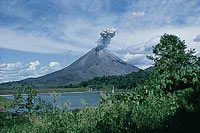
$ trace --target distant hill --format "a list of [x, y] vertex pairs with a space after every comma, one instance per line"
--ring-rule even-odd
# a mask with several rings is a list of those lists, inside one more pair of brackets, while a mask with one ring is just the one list
[[0, 89], [3, 89], [12, 87], [16, 87], [26, 85], [30, 85], [36, 88], [44, 88], [62, 86], [81, 82], [82, 81], [86, 81], [93, 78], [97, 77], [115, 75], [123, 75], [128, 74], [132, 72], [136, 72], [140, 70], [139, 68], [130, 64], [129, 64], [116, 56], [109, 51], [105, 49], [100, 50], [96, 48], [93, 48], [93, 49], [81, 57], [69, 66], [59, 71], [54, 72], [37, 78], [31, 78], [19, 81], [0, 84]]
[[126, 75], [114, 76], [109, 76], [97, 77], [91, 80], [81, 82], [79, 85], [81, 87], [87, 87], [95, 89], [110, 88], [115, 87], [115, 89], [131, 89], [135, 88], [138, 84], [142, 84], [148, 79], [149, 73], [148, 71], [141, 70], [137, 72], [133, 72], [131, 73]]

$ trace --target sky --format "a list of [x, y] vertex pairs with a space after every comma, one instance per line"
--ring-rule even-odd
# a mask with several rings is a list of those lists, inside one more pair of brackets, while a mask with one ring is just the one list
[[146, 55], [151, 55], [152, 51], [152, 47], [158, 43], [160, 38], [164, 33], [177, 35], [183, 40], [185, 40], [188, 48], [195, 48], [198, 55], [200, 52], [200, 0], [113, 0], [0, 0], [0, 83], [19, 80], [32, 77], [38, 77], [61, 69], [69, 65], [77, 59], [92, 49], [97, 46], [97, 42], [100, 36], [99, 33], [106, 28], [113, 28], [117, 30], [115, 37], [111, 41], [107, 49], [109, 50], [124, 60], [134, 65], [143, 69], [148, 67], [154, 62], [151, 62], [146, 59]]

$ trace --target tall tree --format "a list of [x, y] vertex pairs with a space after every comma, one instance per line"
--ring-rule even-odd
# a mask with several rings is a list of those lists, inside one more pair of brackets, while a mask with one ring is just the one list
[[195, 54], [195, 50], [193, 49], [187, 50], [187, 47], [184, 40], [183, 41], [178, 37], [174, 35], [164, 34], [161, 38], [159, 43], [154, 47], [153, 48], [153, 56], [148, 56], [149, 59], [154, 61], [155, 63], [155, 67], [151, 75], [152, 78], [156, 80], [153, 81], [156, 82], [156, 85], [163, 89], [167, 91], [171, 91], [183, 89], [189, 87], [193, 87], [197, 85], [199, 81], [200, 69], [199, 70], [200, 63], [200, 59], [193, 54]]

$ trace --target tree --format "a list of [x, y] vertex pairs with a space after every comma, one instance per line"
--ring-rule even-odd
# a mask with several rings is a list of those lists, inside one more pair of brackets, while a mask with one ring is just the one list
[[48, 108], [50, 105], [45, 102], [47, 101], [45, 101], [39, 97], [37, 91], [36, 91], [29, 87], [25, 87], [23, 88], [18, 88], [15, 95], [14, 96], [14, 100], [12, 104], [11, 103], [11, 108], [13, 108], [13, 111], [16, 113], [28, 113], [29, 115], [29, 119], [30, 117], [33, 113], [41, 112], [45, 110], [48, 110]]
[[152, 70], [151, 78], [154, 79], [155, 84], [161, 88], [167, 91], [171, 91], [180, 90], [185, 88], [197, 86], [199, 82], [199, 78], [200, 70], [199, 68], [200, 64], [200, 59], [193, 54], [195, 54], [195, 50], [193, 49], [187, 50], [186, 51], [187, 47], [184, 40], [183, 41], [178, 37], [174, 35], [164, 34], [161, 38], [159, 43], [154, 47], [153, 48], [153, 56], [148, 56], [149, 59], [154, 61], [155, 62], [154, 67], [155, 67], [153, 71]]
[[88, 82], [86, 81], [84, 81], [79, 84], [85, 88], [88, 86]]

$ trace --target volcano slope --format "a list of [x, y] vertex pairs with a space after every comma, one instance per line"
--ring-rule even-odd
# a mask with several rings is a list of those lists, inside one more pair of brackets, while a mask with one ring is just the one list
[[99, 50], [96, 48], [94, 48], [83, 56], [67, 67], [61, 70], [36, 78], [31, 78], [23, 80], [21, 81], [26, 84], [30, 84], [35, 86], [36, 87], [53, 87], [67, 85], [71, 83], [76, 83], [87, 80], [92, 79], [96, 77], [106, 76], [113, 75], [124, 75], [132, 72], [136, 72], [140, 70], [140, 69], [130, 64], [129, 64], [116, 56], [106, 49]]

